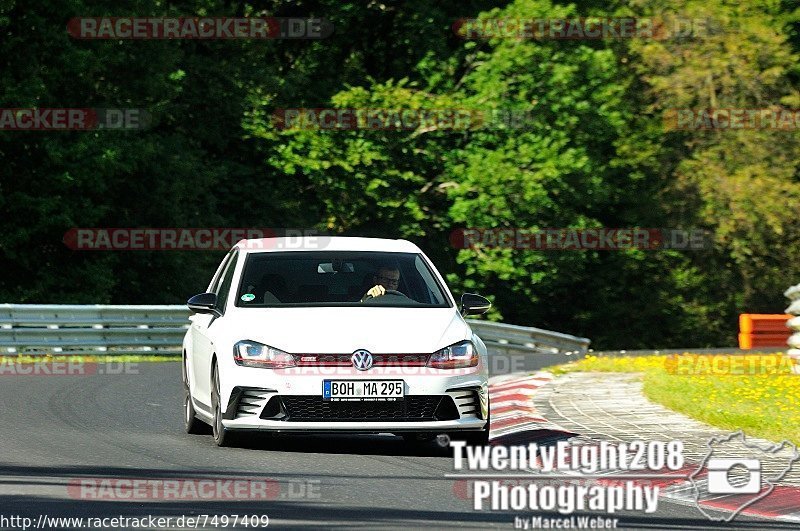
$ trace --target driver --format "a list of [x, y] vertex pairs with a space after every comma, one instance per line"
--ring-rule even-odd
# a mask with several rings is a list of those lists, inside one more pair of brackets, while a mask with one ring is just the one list
[[381, 266], [376, 272], [373, 278], [374, 286], [368, 290], [361, 300], [363, 302], [370, 297], [376, 297], [383, 296], [386, 292], [386, 290], [395, 290], [399, 287], [400, 273], [399, 269], [393, 266]]

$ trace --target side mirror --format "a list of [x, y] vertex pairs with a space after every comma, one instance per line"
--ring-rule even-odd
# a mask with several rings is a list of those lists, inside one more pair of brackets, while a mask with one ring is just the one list
[[197, 313], [216, 313], [217, 296], [213, 293], [201, 293], [190, 298], [187, 302], [189, 309]]
[[463, 293], [461, 300], [461, 312], [462, 316], [473, 315], [480, 315], [485, 313], [491, 308], [491, 302], [487, 299], [479, 295], [470, 293]]

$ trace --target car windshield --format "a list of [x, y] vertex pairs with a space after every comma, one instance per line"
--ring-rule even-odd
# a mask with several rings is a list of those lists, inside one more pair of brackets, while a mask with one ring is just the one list
[[[365, 252], [347, 251], [304, 252], [273, 252], [248, 254], [236, 299], [236, 306], [243, 307], [340, 306], [445, 307], [451, 307], [442, 287], [421, 255], [412, 253]], [[384, 289], [372, 290], [378, 296], [371, 296], [367, 293], [378, 284]]]

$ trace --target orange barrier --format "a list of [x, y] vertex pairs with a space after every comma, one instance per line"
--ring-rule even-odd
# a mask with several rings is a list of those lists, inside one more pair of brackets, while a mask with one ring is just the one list
[[739, 317], [739, 349], [746, 349], [768, 347], [781, 347], [786, 346], [788, 338], [791, 334], [791, 330], [787, 329], [786, 322], [793, 316], [785, 314], [741, 314]]

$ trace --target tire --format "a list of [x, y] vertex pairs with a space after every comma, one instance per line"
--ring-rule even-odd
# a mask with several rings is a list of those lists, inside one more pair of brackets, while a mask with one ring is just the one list
[[188, 379], [188, 372], [186, 366], [186, 360], [184, 360], [183, 367], [183, 375], [184, 405], [184, 426], [187, 434], [206, 434], [208, 430], [208, 426], [197, 418], [195, 409], [192, 402], [191, 397]]
[[212, 368], [212, 389], [211, 398], [213, 413], [212, 433], [216, 445], [220, 447], [227, 447], [233, 445], [235, 436], [231, 431], [226, 429], [222, 423], [222, 416], [219, 392], [220, 388], [218, 370], [215, 364]]

